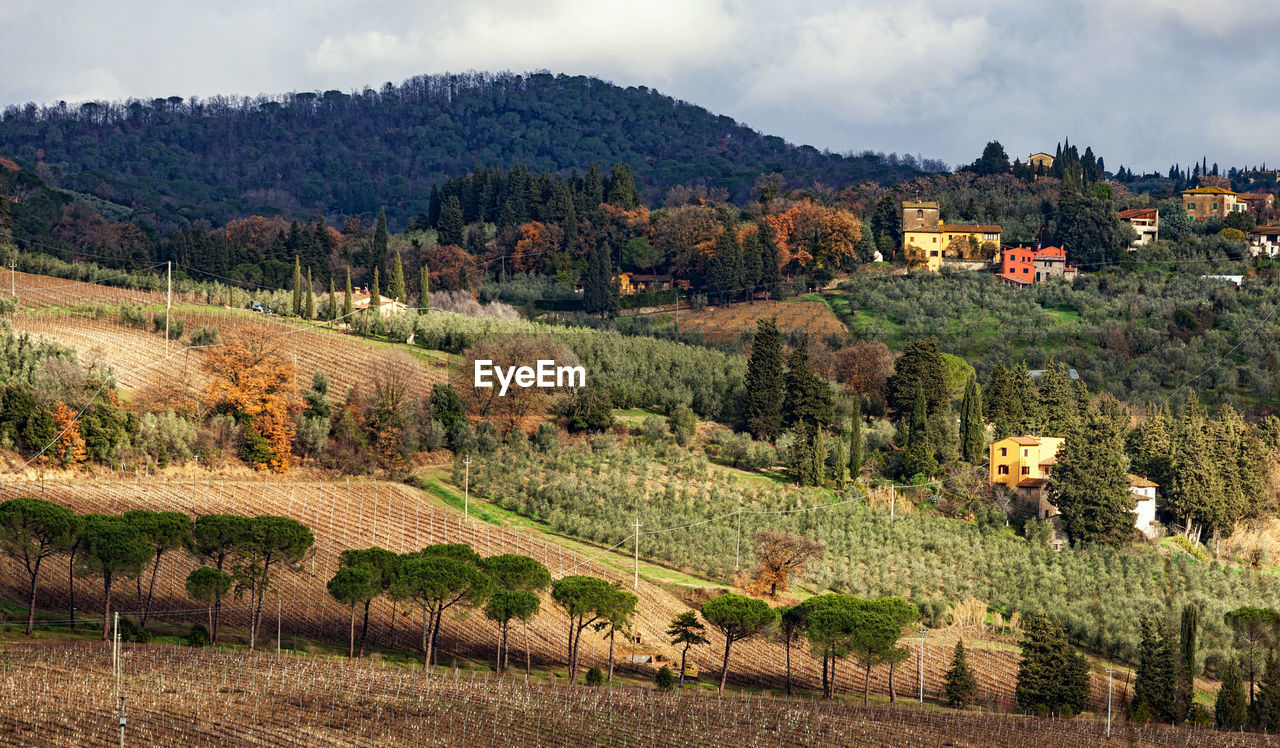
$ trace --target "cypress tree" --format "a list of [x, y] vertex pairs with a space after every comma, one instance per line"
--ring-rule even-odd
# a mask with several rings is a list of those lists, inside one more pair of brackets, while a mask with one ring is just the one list
[[766, 222], [762, 222], [760, 229], [760, 273], [757, 285], [760, 291], [772, 299], [781, 299], [781, 278], [780, 257], [776, 236], [772, 227]]
[[1123, 441], [1115, 422], [1098, 411], [1087, 415], [1083, 425], [1067, 435], [1058, 454], [1058, 460], [1047, 488], [1052, 501], [1061, 511], [1066, 530], [1075, 543], [1121, 543], [1131, 538], [1134, 532], [1133, 500], [1127, 475]]
[[745, 288], [747, 300], [753, 303], [758, 286], [761, 282], [762, 266], [762, 245], [759, 231], [749, 231], [741, 246], [741, 252], [743, 267], [741, 282], [741, 286]]
[[1079, 420], [1078, 400], [1072, 390], [1071, 381], [1063, 368], [1051, 361], [1036, 383], [1040, 414], [1042, 419], [1041, 433], [1064, 435], [1077, 425]]
[[732, 298], [742, 286], [743, 268], [742, 252], [737, 237], [736, 227], [727, 223], [717, 240], [713, 256], [708, 267], [708, 277], [710, 289], [719, 296], [722, 304], [728, 298]]
[[1248, 710], [1239, 665], [1233, 656], [1228, 658], [1221, 671], [1221, 680], [1214, 707], [1215, 724], [1221, 729], [1230, 730], [1240, 730], [1248, 721]]
[[425, 261], [419, 272], [419, 296], [418, 307], [424, 311], [430, 309], [430, 300], [429, 296], [430, 288], [429, 270]]
[[376, 268], [385, 266], [387, 256], [389, 235], [388, 234], [385, 207], [383, 207], [378, 216], [372, 241], [371, 254], [372, 263]]
[[1223, 497], [1222, 483], [1215, 462], [1208, 436], [1208, 424], [1203, 408], [1193, 399], [1184, 406], [1178, 421], [1173, 439], [1169, 464], [1169, 485], [1164, 487], [1168, 508], [1185, 521], [1186, 534], [1194, 540], [1198, 540], [1200, 530], [1207, 519], [1213, 515], [1213, 505]]
[[609, 182], [608, 199], [609, 203], [629, 210], [638, 207], [640, 203], [640, 197], [631, 171], [628, 165], [624, 163], [618, 163], [613, 167]]
[[967, 663], [967, 658], [962, 639], [958, 640], [955, 645], [953, 658], [945, 676], [945, 690], [949, 707], [963, 709], [971, 704], [976, 694], [976, 678]]
[[1146, 716], [1168, 722], [1175, 722], [1177, 714], [1177, 657], [1167, 624], [1159, 623], [1143, 615], [1141, 623], [1141, 640], [1134, 684], [1134, 698], [1131, 708], [1134, 714], [1141, 715], [1145, 710]]
[[812, 477], [812, 485], [822, 488], [826, 483], [826, 461], [829, 453], [824, 430], [820, 428], [815, 428], [813, 434], [811, 455], [812, 465], [810, 473]]
[[979, 463], [985, 451], [986, 438], [981, 395], [975, 375], [969, 374], [961, 406], [961, 415], [960, 434], [962, 458], [973, 465]]
[[295, 255], [295, 266], [292, 287], [292, 312], [293, 316], [301, 316], [303, 311], [302, 278], [299, 256]]
[[782, 406], [784, 390], [782, 342], [775, 320], [771, 318], [758, 321], [747, 366], [745, 382], [746, 398], [744, 415], [747, 428], [756, 439], [776, 440], [782, 428]]
[[1265, 673], [1259, 683], [1257, 696], [1253, 706], [1252, 723], [1256, 729], [1262, 729], [1268, 732], [1275, 732], [1280, 729], [1280, 663], [1273, 652], [1268, 657]]
[[602, 317], [608, 317], [616, 314], [618, 307], [619, 293], [611, 262], [610, 252], [606, 246], [596, 246], [591, 250], [588, 260], [588, 266], [584, 280], [584, 309], [589, 314], [598, 314]]
[[927, 429], [927, 405], [922, 386], [917, 384], [909, 419], [907, 437], [907, 448], [926, 445]]
[[438, 244], [442, 246], [448, 245], [461, 246], [464, 240], [464, 231], [465, 225], [463, 219], [461, 204], [456, 195], [450, 195], [443, 200], [440, 217], [437, 226], [437, 236]]
[[908, 480], [913, 480], [918, 474], [929, 478], [938, 467], [933, 455], [933, 450], [929, 448], [927, 436], [928, 432], [927, 406], [922, 387], [918, 384], [916, 390], [916, 395], [908, 424], [906, 444], [902, 460], [902, 476]]
[[1023, 625], [1024, 636], [1015, 692], [1017, 704], [1027, 710], [1044, 709], [1057, 715], [1067, 708], [1078, 714], [1086, 705], [1089, 693], [1088, 661], [1071, 646], [1060, 625], [1041, 614], [1032, 614], [1025, 619]]
[[398, 250], [395, 254], [392, 267], [392, 272], [388, 290], [390, 297], [402, 303], [407, 303], [407, 298], [405, 288], [405, 281], [401, 256]]
[[836, 441], [832, 464], [832, 478], [834, 482], [834, 487], [838, 490], [843, 489], [846, 481], [846, 472], [848, 457], [848, 442], [849, 434], [846, 430]]
[[333, 278], [330, 276], [329, 280], [328, 297], [327, 320], [330, 322], [334, 321], [337, 312], [336, 305], [336, 292]]
[[1199, 607], [1194, 603], [1187, 603], [1182, 609], [1179, 643], [1177, 710], [1178, 721], [1185, 721], [1191, 717], [1194, 706], [1194, 678], [1196, 671], [1196, 656], [1199, 621]]
[[345, 321], [350, 322], [350, 318], [353, 313], [353, 297], [350, 268], [347, 268], [344, 294], [344, 298], [342, 310], [342, 317]]
[[374, 266], [373, 270], [371, 283], [369, 289], [370, 293], [368, 311], [376, 317], [380, 312], [381, 298], [379, 283], [379, 270]]
[[433, 183], [429, 197], [427, 218], [429, 226], [433, 227], [437, 225], [441, 215], [442, 209], [442, 203], [441, 194], [437, 186]]
[[860, 475], [864, 456], [863, 450], [864, 446], [862, 431], [861, 398], [856, 396], [853, 400], [853, 408], [850, 439], [849, 456], [849, 471], [852, 480], [857, 481]]
[[315, 298], [314, 289], [312, 283], [312, 277], [311, 270], [309, 267], [307, 272], [306, 287], [305, 318], [309, 320], [315, 318]]
[[783, 423], [789, 426], [802, 422], [808, 422], [820, 429], [831, 424], [833, 417], [833, 406], [830, 385], [810, 368], [808, 353], [808, 340], [806, 335], [787, 358], [787, 372], [785, 378], [785, 392], [783, 408]]
[[799, 485], [816, 485], [817, 477], [814, 470], [815, 438], [816, 429], [810, 422], [802, 421], [793, 429], [794, 441], [791, 447], [789, 457], [789, 465], [793, 477]]

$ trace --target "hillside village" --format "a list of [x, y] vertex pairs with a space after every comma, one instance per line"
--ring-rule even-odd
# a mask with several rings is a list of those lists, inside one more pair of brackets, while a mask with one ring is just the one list
[[[841, 715], [846, 733], [888, 723], [886, 744], [911, 743], [909, 712], [1035, 725], [1038, 736], [955, 727], [976, 744], [1096, 741], [1112, 725], [1132, 744], [1262, 744], [1280, 726], [1280, 246], [1276, 172], [1246, 166], [1137, 174], [1067, 142], [1014, 161], [992, 140], [972, 164], [946, 165], [866, 153], [857, 157], [779, 149], [769, 162], [782, 170], [715, 180], [675, 180], [647, 159], [536, 169], [517, 163], [459, 169], [430, 182], [327, 192], [280, 176], [274, 205], [230, 186], [243, 176], [192, 166], [210, 195], [231, 195], [193, 218], [167, 176], [141, 185], [133, 164], [88, 183], [85, 173], [102, 167], [87, 143], [128, 142], [160, 163], [187, 157], [203, 117], [238, 118], [246, 140], [269, 118], [346, 111], [377, 99], [394, 122], [405, 102], [443, 97], [439, 80], [201, 110], [198, 102], [151, 100], [75, 111], [24, 109], [0, 120], [0, 250], [10, 258], [8, 297], [0, 297], [0, 691], [46, 712], [0, 719], [22, 742], [57, 723], [62, 744], [100, 742], [106, 705], [68, 681], [108, 682], [155, 703], [156, 714], [178, 714], [177, 691], [197, 669], [224, 674], [180, 717], [130, 716], [166, 742], [232, 740], [251, 693], [279, 712], [258, 721], [252, 741], [288, 736], [292, 714], [328, 740], [406, 744], [474, 728], [514, 743], [594, 740], [583, 713], [624, 720], [647, 709], [717, 709], [724, 743], [751, 720], [733, 709]], [[523, 700], [537, 727], [487, 713], [460, 728], [435, 701]], [[543, 361], [582, 369], [585, 384], [533, 386], [532, 373]], [[506, 78], [451, 81], [450, 98], [521, 88]], [[316, 692], [359, 714], [323, 722], [306, 708]], [[314, 692], [288, 691], [275, 668], [307, 674]], [[662, 106], [647, 89], [600, 94]], [[511, 374], [501, 393], [475, 375], [497, 369]]]

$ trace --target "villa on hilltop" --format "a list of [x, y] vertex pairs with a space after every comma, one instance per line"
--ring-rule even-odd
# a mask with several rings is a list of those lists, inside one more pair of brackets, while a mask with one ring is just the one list
[[999, 250], [1002, 228], [998, 225], [970, 224], [947, 224], [941, 222], [939, 203], [934, 201], [904, 201], [902, 205], [903, 249], [908, 262], [912, 267], [936, 272], [941, 270], [944, 264], [964, 269], [980, 269], [987, 266], [995, 257]]

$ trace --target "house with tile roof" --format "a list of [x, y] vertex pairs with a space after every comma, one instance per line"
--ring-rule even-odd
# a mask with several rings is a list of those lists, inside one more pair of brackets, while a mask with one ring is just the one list
[[1067, 264], [1066, 251], [1060, 247], [1049, 246], [1038, 249], [1019, 247], [1004, 248], [1001, 252], [1000, 258], [1001, 268], [1000, 273], [1002, 280], [1012, 285], [1024, 286], [1053, 279], [1073, 280], [1078, 275], [1078, 269]]
[[1183, 207], [1192, 222], [1202, 222], [1216, 217], [1221, 218], [1233, 212], [1244, 212], [1247, 208], [1247, 204], [1239, 200], [1239, 194], [1229, 189], [1216, 186], [1210, 186], [1183, 190], [1182, 195]]
[[939, 203], [931, 201], [904, 201], [902, 205], [903, 237], [903, 253], [912, 267], [937, 272], [947, 263], [954, 267], [973, 269], [985, 267], [998, 255], [1002, 226], [982, 224], [951, 224], [941, 222]]
[[1157, 208], [1138, 208], [1118, 212], [1119, 217], [1130, 225], [1138, 236], [1130, 245], [1130, 251], [1142, 246], [1159, 240], [1159, 217]]
[[1264, 256], [1269, 258], [1273, 258], [1280, 254], [1280, 226], [1259, 226], [1249, 231], [1247, 237], [1250, 254], [1254, 257]]

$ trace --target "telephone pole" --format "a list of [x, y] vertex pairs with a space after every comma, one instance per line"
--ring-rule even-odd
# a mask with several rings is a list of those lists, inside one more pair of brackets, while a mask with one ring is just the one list
[[638, 544], [641, 524], [638, 520], [638, 515], [634, 523], [635, 530], [634, 541], [634, 571], [633, 590], [638, 597]]
[[1111, 736], [1112, 702], [1112, 676], [1114, 669], [1111, 665], [1107, 667], [1108, 681], [1107, 719], [1106, 735], [1109, 740]]
[[923, 705], [923, 667], [924, 645], [924, 639], [928, 629], [922, 627], [919, 631], [920, 641], [920, 647], [918, 671], [919, 697], [919, 703]]
[[735, 572], [740, 570], [740, 547], [741, 525], [741, 511], [740, 509], [737, 518], [737, 524], [735, 544]]
[[469, 520], [469, 469], [471, 462], [469, 454], [464, 460], [465, 471], [464, 484], [464, 518]]
[[116, 696], [118, 725], [119, 729], [119, 746], [123, 748], [125, 739], [126, 718], [124, 708], [125, 697], [122, 692], [121, 678], [122, 670], [120, 643], [119, 613], [115, 612], [113, 623], [113, 636], [112, 649]]
[[11, 270], [11, 296], [16, 298], [16, 260], [11, 258], [10, 268]]
[[172, 294], [171, 260], [166, 262], [167, 288], [166, 314], [165, 321], [166, 356], [169, 354], [170, 328], [170, 318]]

